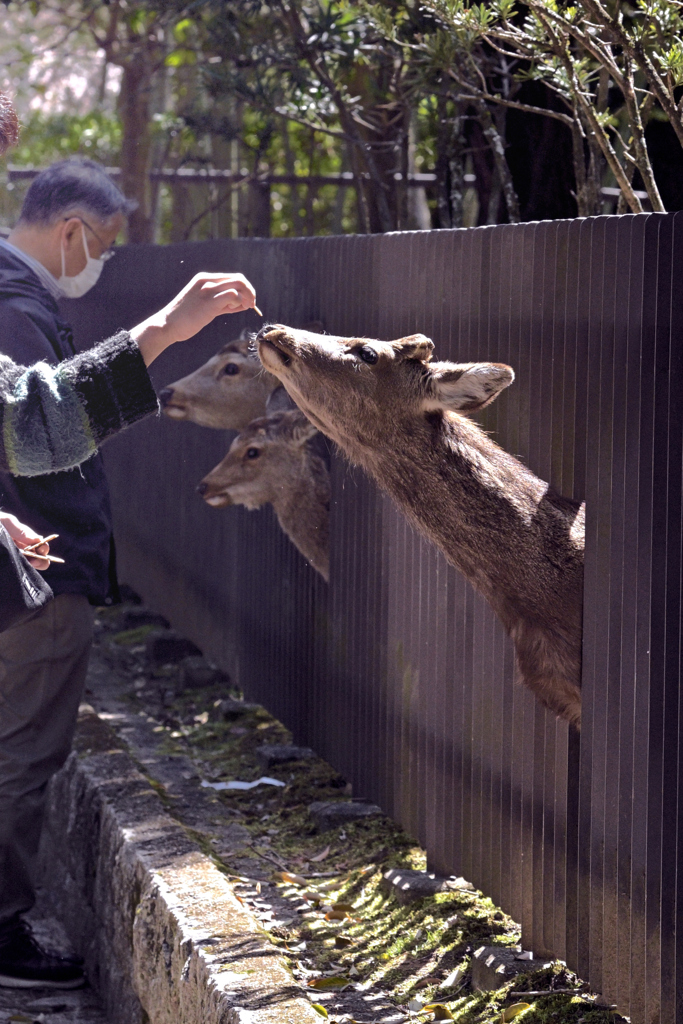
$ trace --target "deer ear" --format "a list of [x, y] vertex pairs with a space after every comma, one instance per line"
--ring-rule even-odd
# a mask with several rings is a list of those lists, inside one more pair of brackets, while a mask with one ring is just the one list
[[236, 343], [232, 343], [236, 346], [236, 350], [247, 356], [249, 355], [250, 347], [253, 345], [256, 335], [253, 331], [249, 331], [248, 329], [243, 329]]
[[514, 379], [514, 373], [511, 367], [504, 364], [490, 363], [455, 364], [444, 363], [431, 366], [431, 378], [429, 382], [429, 389], [424, 402], [425, 409], [441, 409], [465, 413], [479, 410], [491, 403]]
[[317, 428], [307, 419], [303, 415], [292, 425], [292, 437], [293, 441], [297, 446], [301, 446], [318, 433]]
[[422, 334], [416, 334], [393, 342], [392, 344], [398, 358], [407, 359], [418, 359], [426, 362], [430, 359], [434, 348], [433, 342], [428, 338]]
[[269, 418], [270, 427], [274, 436], [278, 436], [284, 439], [291, 439], [291, 443], [295, 446], [302, 446], [319, 431], [299, 410], [288, 410], [275, 414]]

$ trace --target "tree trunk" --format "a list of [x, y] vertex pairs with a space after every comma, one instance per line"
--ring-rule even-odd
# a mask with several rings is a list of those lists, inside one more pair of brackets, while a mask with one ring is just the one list
[[174, 243], [185, 241], [193, 218], [193, 210], [189, 184], [177, 179], [172, 181], [170, 188], [172, 199], [172, 212], [169, 242]]
[[251, 237], [259, 237], [263, 238], [270, 237], [271, 227], [270, 183], [258, 180], [250, 180], [248, 187], [248, 230], [244, 233]]
[[[463, 112], [459, 103], [455, 100], [450, 101], [445, 93], [440, 93], [437, 99], [437, 117], [438, 121], [436, 143], [437, 209], [439, 228], [463, 227], [463, 204], [465, 189], [464, 177], [465, 173], [465, 152], [467, 145], [463, 129]], [[452, 116], [449, 115], [452, 106]]]
[[122, 126], [121, 169], [121, 188], [126, 197], [137, 202], [137, 209], [131, 213], [128, 222], [128, 243], [149, 243], [153, 241], [153, 224], [149, 175], [151, 151], [151, 102], [153, 69], [149, 53], [143, 45], [131, 52], [123, 65], [123, 72], [118, 103]]
[[476, 100], [474, 104], [478, 115], [478, 119], [491, 150], [497, 174], [505, 201], [509, 223], [520, 223], [519, 203], [510, 171], [505, 158], [504, 142], [496, 126], [490, 111], [483, 100]]

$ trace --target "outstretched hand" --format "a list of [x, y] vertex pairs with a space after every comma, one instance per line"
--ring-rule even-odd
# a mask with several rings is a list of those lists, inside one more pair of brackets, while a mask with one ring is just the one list
[[29, 527], [20, 522], [15, 516], [4, 512], [0, 512], [0, 521], [15, 544], [21, 550], [28, 547], [35, 546], [33, 551], [27, 555], [27, 559], [34, 568], [43, 571], [49, 568], [50, 562], [45, 558], [39, 556], [49, 554], [49, 543], [45, 542], [41, 543], [41, 535], [36, 533]]
[[255, 290], [248, 280], [241, 274], [211, 273], [198, 273], [167, 306], [133, 329], [130, 333], [137, 342], [147, 366], [170, 344], [189, 339], [210, 323], [217, 316], [255, 308]]

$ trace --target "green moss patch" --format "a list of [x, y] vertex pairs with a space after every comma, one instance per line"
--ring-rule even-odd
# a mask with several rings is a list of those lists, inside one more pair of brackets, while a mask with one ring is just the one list
[[[407, 1020], [435, 1020], [434, 1011], [420, 1011], [421, 1005], [444, 1004], [458, 1024], [498, 1024], [512, 1003], [527, 1002], [531, 1004], [513, 1019], [521, 1024], [611, 1024], [622, 1019], [586, 995], [559, 994], [555, 990], [586, 988], [560, 961], [534, 974], [520, 975], [492, 993], [472, 992], [470, 964], [475, 950], [484, 945], [517, 945], [520, 941], [519, 927], [483, 893], [455, 888], [405, 905], [398, 901], [382, 880], [389, 867], [426, 868], [425, 853], [405, 831], [385, 816], [371, 816], [319, 834], [307, 809], [314, 801], [349, 798], [351, 788], [335, 769], [318, 757], [279, 765], [265, 771], [255, 752], [263, 744], [291, 744], [291, 733], [262, 707], [252, 708], [226, 722], [221, 717], [220, 700], [240, 694], [218, 687], [180, 692], [175, 666], [167, 666], [164, 675], [153, 672], [136, 649], [152, 626], [117, 633], [117, 614], [110, 609], [100, 619], [99, 643], [104, 656], [122, 678], [122, 689], [132, 708], [158, 723], [159, 753], [188, 757], [199, 776], [205, 781], [254, 780], [265, 774], [285, 782], [282, 789], [264, 785], [249, 791], [216, 791], [212, 807], [250, 830], [250, 853], [270, 876], [272, 899], [288, 912], [288, 925], [267, 928], [271, 941], [290, 957], [294, 976], [314, 993], [346, 984], [381, 993], [405, 1010]], [[211, 841], [211, 822], [200, 829], [187, 823], [188, 832], [234, 883], [237, 895], [245, 892], [245, 880], [239, 878], [244, 850], [218, 855]], [[169, 812], [182, 823], [183, 813], [157, 784]], [[116, 657], [112, 646], [129, 648], [124, 661]], [[329, 1020], [339, 1020], [343, 1014], [330, 1011]], [[551, 993], [526, 997], [511, 993]]]

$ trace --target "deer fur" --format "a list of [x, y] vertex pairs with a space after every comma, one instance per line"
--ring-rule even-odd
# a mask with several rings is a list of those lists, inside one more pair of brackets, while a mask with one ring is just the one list
[[240, 338], [227, 344], [215, 355], [191, 374], [167, 386], [159, 394], [163, 412], [172, 419], [184, 420], [215, 429], [241, 430], [257, 417], [266, 415], [268, 399], [277, 388], [281, 392], [279, 381], [264, 370], [253, 350], [253, 334], [244, 333]]
[[512, 369], [504, 364], [431, 362], [433, 343], [421, 334], [390, 342], [322, 336], [278, 325], [264, 327], [257, 337], [259, 356], [268, 371], [279, 378], [303, 413], [355, 463], [361, 465], [396, 502], [418, 530], [431, 540], [489, 602], [514, 642], [521, 678], [544, 706], [579, 728], [580, 721], [584, 508], [579, 502], [558, 495], [524, 465], [499, 447], [466, 415], [486, 407], [515, 378]]
[[268, 503], [272, 504], [281, 528], [311, 565], [329, 582], [329, 521], [330, 491], [329, 474], [326, 464], [308, 443], [318, 432], [300, 411], [283, 412], [255, 420], [235, 438], [226, 456], [200, 483], [197, 489], [207, 503], [217, 508], [239, 503], [252, 510]]

